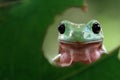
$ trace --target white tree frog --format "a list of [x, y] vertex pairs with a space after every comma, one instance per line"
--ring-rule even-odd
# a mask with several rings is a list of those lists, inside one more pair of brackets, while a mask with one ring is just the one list
[[100, 23], [96, 20], [92, 20], [86, 24], [76, 24], [66, 20], [65, 20], [63, 21], [62, 21], [58, 27], [59, 37], [58, 35], [59, 45], [59, 54], [53, 58], [53, 60], [57, 65], [62, 67], [67, 66], [69, 66], [76, 62], [79, 62], [87, 64], [94, 62], [99, 59], [102, 53], [106, 53], [107, 52], [103, 44], [103, 38], [104, 38], [102, 30]]

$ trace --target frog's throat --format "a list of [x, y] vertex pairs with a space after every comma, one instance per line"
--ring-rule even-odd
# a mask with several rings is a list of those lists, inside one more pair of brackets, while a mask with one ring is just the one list
[[84, 63], [85, 64], [89, 64], [96, 61], [97, 60], [98, 60], [103, 52], [102, 51], [102, 42], [98, 42], [86, 44], [83, 44], [79, 42], [75, 42], [71, 44], [67, 43], [60, 42], [59, 45], [59, 54], [60, 54], [59, 58], [56, 62], [56, 64], [63, 67], [65, 66], [69, 66], [76, 62]]

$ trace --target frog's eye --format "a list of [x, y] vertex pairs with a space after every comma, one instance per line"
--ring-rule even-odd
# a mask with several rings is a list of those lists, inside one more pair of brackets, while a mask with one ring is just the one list
[[61, 33], [59, 34], [63, 34], [65, 31], [65, 26], [66, 25], [62, 24], [60, 26], [59, 24], [58, 31]]
[[92, 31], [96, 34], [98, 34], [99, 33], [101, 29], [100, 24], [96, 22], [97, 23], [93, 23], [92, 27]]

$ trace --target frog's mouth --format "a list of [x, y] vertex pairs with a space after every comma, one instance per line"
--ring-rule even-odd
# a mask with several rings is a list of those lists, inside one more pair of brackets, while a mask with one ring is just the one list
[[59, 48], [59, 52], [61, 55], [60, 63], [57, 64], [63, 65], [67, 65], [65, 64], [69, 65], [75, 62], [76, 62], [91, 63], [95, 61], [100, 58], [101, 54], [103, 53], [102, 48], [102, 41], [91, 42], [87, 43], [81, 42], [68, 42], [60, 41]]

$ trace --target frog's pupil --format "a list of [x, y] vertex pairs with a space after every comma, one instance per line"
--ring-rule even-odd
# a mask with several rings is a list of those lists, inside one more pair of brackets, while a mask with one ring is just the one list
[[92, 27], [93, 32], [96, 34], [98, 34], [100, 32], [101, 28], [99, 23], [94, 23]]
[[61, 33], [59, 34], [63, 34], [65, 31], [65, 26], [66, 25], [62, 24], [58, 27], [58, 31]]

